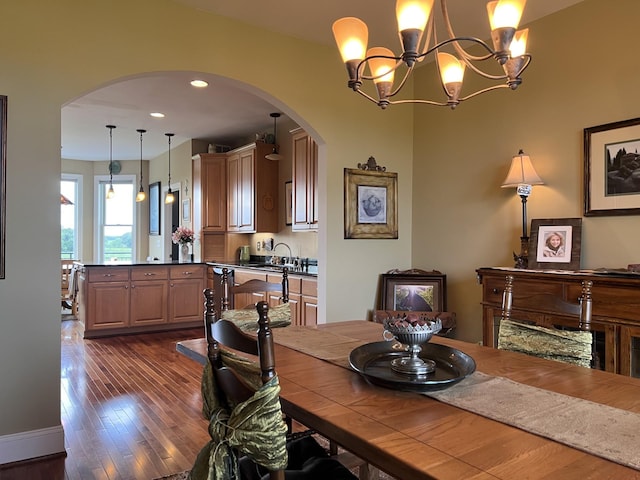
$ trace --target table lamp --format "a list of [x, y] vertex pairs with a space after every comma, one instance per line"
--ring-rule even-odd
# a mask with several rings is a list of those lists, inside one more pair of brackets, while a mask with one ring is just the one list
[[533, 167], [529, 156], [524, 153], [522, 148], [517, 155], [513, 157], [511, 165], [507, 176], [501, 187], [503, 188], [512, 187], [516, 187], [516, 193], [520, 196], [522, 203], [522, 225], [521, 248], [519, 256], [514, 251], [515, 268], [528, 268], [528, 263], [529, 238], [527, 231], [527, 218], [526, 207], [527, 199], [530, 194], [532, 189], [532, 185], [540, 185], [545, 184], [538, 175]]

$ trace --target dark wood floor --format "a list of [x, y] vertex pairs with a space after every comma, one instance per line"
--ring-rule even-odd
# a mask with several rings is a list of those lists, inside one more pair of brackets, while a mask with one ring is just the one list
[[156, 334], [133, 335], [91, 340], [82, 340], [79, 321], [63, 321], [61, 332], [62, 351], [61, 370], [61, 418], [64, 429], [67, 456], [0, 469], [0, 480], [77, 480], [81, 479], [120, 480], [148, 480], [189, 469], [199, 449], [208, 441], [207, 424], [201, 415], [200, 379], [201, 366], [175, 352], [175, 342], [202, 336], [202, 331], [196, 329]]

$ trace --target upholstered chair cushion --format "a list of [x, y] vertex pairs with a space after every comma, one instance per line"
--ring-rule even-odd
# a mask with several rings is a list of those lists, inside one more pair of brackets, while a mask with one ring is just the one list
[[[242, 330], [246, 332], [254, 332], [258, 330], [258, 316], [254, 304], [242, 309], [227, 310], [221, 312], [221, 318], [231, 321], [235, 324]], [[291, 307], [289, 303], [283, 303], [269, 308], [268, 314], [271, 328], [285, 327], [291, 324]]]

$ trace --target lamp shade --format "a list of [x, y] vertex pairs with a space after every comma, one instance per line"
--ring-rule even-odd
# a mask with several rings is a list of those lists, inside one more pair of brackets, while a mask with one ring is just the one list
[[545, 184], [536, 172], [531, 162], [530, 157], [520, 150], [518, 155], [514, 156], [507, 176], [502, 185], [502, 188], [513, 187], [517, 187], [520, 185], [540, 185]]

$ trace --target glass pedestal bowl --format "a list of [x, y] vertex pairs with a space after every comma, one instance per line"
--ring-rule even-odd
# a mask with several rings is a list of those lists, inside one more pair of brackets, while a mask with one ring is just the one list
[[426, 344], [433, 336], [441, 330], [442, 326], [442, 321], [438, 318], [432, 320], [421, 317], [409, 320], [408, 317], [390, 318], [384, 320], [384, 327], [383, 338], [388, 341], [396, 340], [401, 343], [407, 346], [409, 355], [391, 360], [391, 369], [399, 373], [409, 375], [426, 375], [435, 371], [435, 362], [431, 360], [420, 358], [419, 354], [422, 349], [421, 345]]

